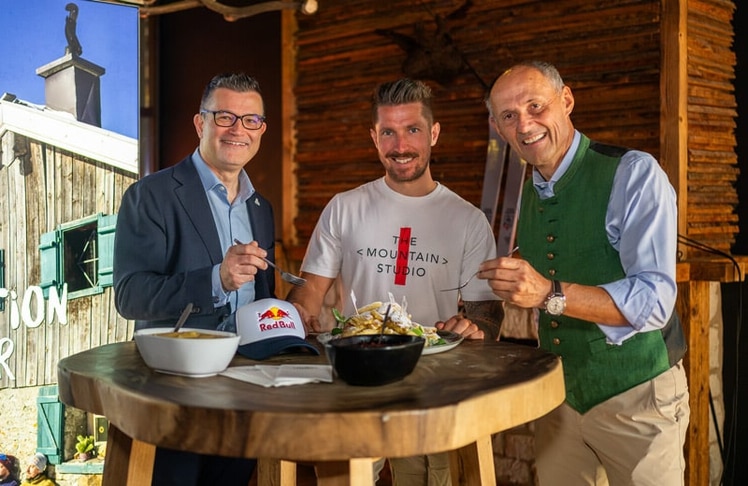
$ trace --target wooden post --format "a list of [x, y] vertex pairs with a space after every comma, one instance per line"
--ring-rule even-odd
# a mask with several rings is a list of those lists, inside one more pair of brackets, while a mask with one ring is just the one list
[[678, 233], [687, 234], [687, 218], [688, 188], [687, 184], [688, 162], [688, 95], [687, 46], [687, 0], [662, 0], [662, 54], [660, 84], [661, 101], [660, 118], [660, 143], [661, 149], [660, 164], [667, 174], [678, 196]]
[[689, 281], [678, 284], [679, 297], [675, 307], [682, 320], [688, 348], [684, 361], [689, 389], [690, 419], [684, 452], [686, 461], [685, 484], [693, 486], [709, 485], [709, 306], [709, 281]]

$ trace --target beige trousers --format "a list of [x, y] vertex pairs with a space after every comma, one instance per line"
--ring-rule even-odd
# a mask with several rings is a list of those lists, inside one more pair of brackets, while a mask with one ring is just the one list
[[685, 465], [683, 449], [690, 414], [688, 389], [682, 361], [674, 366], [648, 382], [643, 383], [596, 406], [584, 414], [580, 414], [565, 403], [536, 422], [536, 464], [541, 486], [571, 485], [618, 486], [683, 486]]
[[450, 466], [449, 453], [440, 453], [431, 455], [402, 458], [389, 458], [392, 480], [394, 486], [451, 486]]

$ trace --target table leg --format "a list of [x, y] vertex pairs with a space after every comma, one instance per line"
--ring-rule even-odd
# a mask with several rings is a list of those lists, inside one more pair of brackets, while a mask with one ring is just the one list
[[373, 475], [374, 463], [379, 459], [375, 458], [355, 458], [348, 461], [322, 462], [315, 463], [315, 470], [317, 477], [317, 486], [371, 486], [374, 482], [374, 473]]
[[109, 428], [103, 478], [102, 482], [104, 486], [142, 486], [151, 484], [156, 446], [132, 439], [111, 423]]
[[296, 462], [274, 459], [267, 459], [259, 458], [257, 466], [257, 478], [259, 486], [296, 486], [297, 478]]
[[452, 473], [453, 481], [453, 485], [471, 485], [496, 486], [496, 476], [494, 464], [491, 436], [486, 436], [479, 439], [475, 442], [456, 450], [450, 452]]

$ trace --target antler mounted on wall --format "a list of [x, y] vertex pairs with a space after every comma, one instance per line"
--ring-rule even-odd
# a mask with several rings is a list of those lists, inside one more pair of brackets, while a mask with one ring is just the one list
[[[452, 38], [448, 25], [449, 21], [456, 19], [464, 19], [472, 5], [472, 0], [466, 0], [463, 4], [452, 12], [445, 16], [432, 14], [435, 29], [428, 29], [423, 22], [418, 22], [413, 25], [414, 35], [410, 36], [390, 29], [376, 29], [375, 33], [390, 38], [406, 53], [406, 57], [402, 64], [402, 70], [405, 75], [419, 79], [431, 79], [443, 85], [447, 85], [467, 68], [481, 83], [485, 87], [485, 83], [472, 67]], [[421, 4], [426, 10], [430, 12], [427, 6]]]
[[298, 9], [303, 13], [309, 15], [314, 14], [318, 8], [318, 0], [305, 0], [297, 1], [285, 0], [258, 2], [243, 6], [232, 6], [223, 4], [220, 0], [184, 0], [157, 6], [158, 0], [140, 0], [141, 7], [139, 9], [141, 16], [145, 17], [176, 12], [198, 7], [206, 7], [224, 16], [227, 21], [233, 21], [266, 12], [287, 9]]

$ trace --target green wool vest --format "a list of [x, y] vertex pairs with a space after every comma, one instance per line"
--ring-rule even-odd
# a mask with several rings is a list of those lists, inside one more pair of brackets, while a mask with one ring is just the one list
[[[609, 242], [605, 230], [606, 212], [616, 170], [625, 149], [591, 142], [583, 135], [578, 149], [568, 170], [554, 186], [554, 197], [544, 200], [540, 199], [530, 180], [524, 186], [517, 236], [522, 255], [534, 268], [547, 278], [593, 286], [625, 278], [618, 253]], [[605, 336], [595, 323], [565, 316], [550, 316], [541, 310], [539, 321], [539, 346], [562, 357], [567, 401], [577, 412], [584, 413], [596, 405], [660, 374], [681, 358], [685, 350], [680, 323], [675, 312], [666, 330], [635, 334], [621, 345], [608, 345]], [[669, 356], [665, 334], [673, 336], [673, 350]]]

